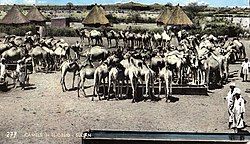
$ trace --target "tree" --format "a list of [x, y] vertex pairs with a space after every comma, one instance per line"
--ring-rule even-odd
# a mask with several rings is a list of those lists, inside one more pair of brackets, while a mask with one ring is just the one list
[[198, 13], [202, 11], [204, 11], [204, 9], [209, 5], [198, 5], [198, 2], [191, 2], [191, 4], [190, 2], [186, 8], [187, 13], [190, 19], [193, 20], [194, 20], [197, 15], [198, 17]]
[[171, 2], [169, 2], [164, 6], [167, 7], [172, 7], [173, 6]]
[[74, 6], [72, 2], [68, 2], [66, 5], [66, 6], [70, 13], [71, 13], [71, 11], [73, 7]]

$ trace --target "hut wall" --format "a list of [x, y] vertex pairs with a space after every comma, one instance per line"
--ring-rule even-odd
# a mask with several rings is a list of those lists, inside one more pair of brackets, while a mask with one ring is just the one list
[[51, 27], [55, 27], [60, 28], [69, 27], [70, 24], [68, 19], [66, 18], [52, 18], [51, 21]]

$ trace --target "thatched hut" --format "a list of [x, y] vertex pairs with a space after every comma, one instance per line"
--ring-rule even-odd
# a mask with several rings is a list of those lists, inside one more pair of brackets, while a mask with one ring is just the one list
[[172, 14], [172, 12], [170, 8], [171, 7], [166, 7], [168, 8], [164, 8], [166, 9], [160, 13], [156, 20], [158, 26], [159, 25], [166, 25], [168, 21]]
[[193, 23], [181, 8], [178, 4], [175, 9], [173, 11], [171, 16], [166, 24], [168, 25], [181, 26], [189, 26], [193, 25]]
[[84, 20], [83, 21], [82, 23], [86, 26], [94, 27], [107, 26], [110, 24], [108, 19], [106, 17], [104, 12], [96, 5], [91, 9], [91, 10]]
[[30, 22], [26, 16], [21, 12], [20, 11], [17, 5], [14, 4], [12, 7], [3, 18], [0, 22], [1, 24], [6, 25], [24, 25], [29, 23]]
[[99, 8], [101, 11], [105, 16], [108, 15], [108, 14], [101, 5], [100, 7], [99, 5]]
[[46, 20], [45, 16], [41, 13], [35, 5], [31, 8], [31, 9], [27, 14], [26, 16], [29, 20], [31, 23], [38, 25], [44, 25], [46, 24]]

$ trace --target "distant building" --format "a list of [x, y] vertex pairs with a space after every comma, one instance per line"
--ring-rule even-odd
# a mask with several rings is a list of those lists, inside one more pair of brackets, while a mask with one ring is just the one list
[[173, 11], [169, 19], [166, 24], [169, 25], [179, 26], [184, 25], [189, 25], [189, 26], [193, 25], [193, 23], [186, 14], [181, 8], [178, 4], [175, 9]]
[[83, 22], [84, 26], [97, 27], [103, 26], [107, 26], [110, 25], [109, 21], [105, 15], [106, 13], [103, 8], [101, 8], [96, 5], [95, 5], [83, 21], [82, 24]]
[[171, 7], [167, 7], [166, 9], [165, 7], [165, 10], [161, 12], [157, 18], [156, 19], [157, 25], [166, 25], [168, 21], [172, 14], [172, 12], [170, 8]]
[[51, 18], [51, 27], [56, 27], [60, 28], [69, 27], [70, 25], [69, 19], [65, 17], [54, 17], [56, 18]]
[[29, 12], [28, 12], [26, 16], [29, 20], [30, 22], [37, 25], [42, 25], [43, 27], [46, 23], [46, 19], [44, 15], [38, 10], [36, 6], [33, 6]]
[[8, 25], [16, 25], [14, 26], [20, 25], [24, 25], [30, 23], [30, 22], [26, 16], [21, 12], [20, 11], [17, 5], [14, 4], [12, 7], [3, 18], [0, 22], [1, 24]]

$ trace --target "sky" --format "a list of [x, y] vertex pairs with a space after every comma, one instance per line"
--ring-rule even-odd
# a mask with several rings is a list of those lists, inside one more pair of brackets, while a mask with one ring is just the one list
[[[227, 7], [225, 6], [234, 7], [236, 6], [241, 7], [249, 7], [250, 0], [132, 0], [133, 2], [137, 2], [147, 4], [152, 4], [156, 3], [165, 4], [169, 2], [173, 4], [174, 5], [180, 4], [181, 5], [186, 5], [191, 2], [198, 2], [198, 4], [208, 4], [209, 6], [218, 7]], [[85, 5], [98, 3], [96, 4], [107, 4], [124, 3], [132, 1], [130, 0], [0, 0], [0, 4], [26, 4], [30, 5], [34, 4], [41, 5], [45, 5], [49, 4], [54, 5], [64, 5], [68, 3], [68, 2], [72, 2], [75, 5]]]

